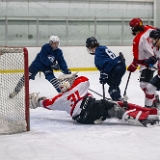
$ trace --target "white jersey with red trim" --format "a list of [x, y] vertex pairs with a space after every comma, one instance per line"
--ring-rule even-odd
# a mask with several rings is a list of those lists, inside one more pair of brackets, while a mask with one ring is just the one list
[[71, 115], [72, 117], [77, 115], [80, 114], [81, 110], [80, 106], [82, 102], [85, 95], [89, 94], [88, 91], [90, 85], [89, 80], [87, 77], [81, 76], [77, 78], [76, 78], [72, 86], [68, 91], [58, 95], [50, 99], [47, 99], [42, 102], [42, 107], [53, 110], [56, 110], [65, 111]]
[[140, 70], [142, 70], [146, 68], [146, 66], [144, 64], [144, 60], [148, 59], [149, 57], [154, 56], [152, 44], [150, 43], [149, 36], [150, 32], [154, 29], [152, 26], [144, 26], [144, 31], [141, 32], [136, 35], [133, 41], [133, 53], [134, 59], [138, 61], [138, 63], [140, 66]]

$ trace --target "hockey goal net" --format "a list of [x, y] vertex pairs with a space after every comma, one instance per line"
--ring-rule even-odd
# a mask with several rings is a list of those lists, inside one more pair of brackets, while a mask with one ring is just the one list
[[[29, 124], [29, 88], [28, 67], [28, 53], [27, 48], [13, 47], [0, 47], [0, 134], [9, 134], [18, 133], [31, 130], [30, 129]], [[22, 89], [18, 95], [13, 98], [9, 98], [9, 93], [11, 93], [19, 80], [19, 79], [24, 76], [25, 81], [23, 89]]]

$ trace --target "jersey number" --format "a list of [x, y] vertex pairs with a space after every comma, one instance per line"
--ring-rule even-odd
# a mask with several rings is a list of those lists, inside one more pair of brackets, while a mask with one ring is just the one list
[[112, 51], [107, 48], [106, 49], [105, 51], [111, 59], [115, 59], [116, 57], [116, 56]]
[[67, 100], [69, 100], [73, 103], [69, 106], [73, 107], [76, 103], [79, 99], [80, 101], [80, 96], [78, 90], [76, 91], [67, 97]]

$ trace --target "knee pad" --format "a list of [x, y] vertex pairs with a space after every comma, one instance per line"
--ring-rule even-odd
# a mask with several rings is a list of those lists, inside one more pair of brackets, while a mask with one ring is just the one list
[[149, 83], [145, 82], [140, 82], [140, 88], [145, 92], [146, 92], [146, 88]]

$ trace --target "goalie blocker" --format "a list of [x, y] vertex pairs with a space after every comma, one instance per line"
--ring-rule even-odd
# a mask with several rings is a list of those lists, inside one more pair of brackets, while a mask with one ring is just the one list
[[143, 107], [130, 103], [128, 103], [128, 108], [126, 111], [123, 107], [124, 104], [121, 101], [117, 102], [105, 100], [96, 100], [96, 99], [92, 97], [90, 93], [88, 93], [89, 85], [89, 80], [88, 78], [83, 76], [77, 77], [76, 78], [76, 74], [71, 74], [69, 79], [69, 75], [67, 75], [65, 80], [65, 76], [63, 76], [63, 79], [59, 79], [60, 81], [60, 87], [62, 90], [62, 92], [56, 96], [50, 99], [46, 99], [45, 97], [38, 96], [40, 95], [36, 93], [31, 94], [30, 97], [30, 108], [34, 109], [38, 107], [42, 107], [46, 109], [53, 110], [65, 111], [71, 115], [72, 119], [79, 123], [86, 124], [95, 124], [100, 123], [108, 118], [113, 117], [120, 119], [125, 122], [129, 123], [130, 124], [148, 126], [149, 123], [149, 125], [153, 125], [159, 122], [158, 114], [157, 113], [157, 109], [153, 108], [147, 108]]

